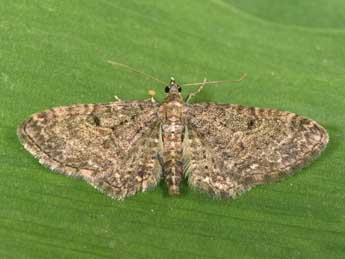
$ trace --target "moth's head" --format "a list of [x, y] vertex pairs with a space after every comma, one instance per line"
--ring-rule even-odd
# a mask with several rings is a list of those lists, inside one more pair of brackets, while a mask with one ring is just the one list
[[178, 84], [177, 85], [174, 78], [172, 77], [171, 76], [170, 83], [167, 87], [166, 85], [165, 92], [168, 93], [179, 93], [183, 90], [182, 89]]

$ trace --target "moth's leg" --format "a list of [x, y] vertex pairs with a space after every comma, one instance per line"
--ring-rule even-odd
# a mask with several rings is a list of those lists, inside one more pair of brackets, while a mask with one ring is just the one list
[[162, 168], [164, 168], [164, 161], [162, 155], [163, 154], [158, 153], [157, 156], [157, 160], [158, 160], [161, 167]]
[[188, 104], [192, 97], [196, 95], [201, 92], [206, 83], [207, 79], [205, 77], [204, 80], [202, 84], [200, 85], [196, 91], [188, 94], [185, 100], [186, 103]]
[[162, 126], [160, 123], [159, 128], [159, 133], [158, 138], [159, 148], [160, 152], [157, 154], [157, 158], [161, 166], [163, 172], [164, 170], [164, 163], [163, 156], [164, 148], [163, 143], [162, 130]]
[[123, 100], [121, 99], [120, 99], [116, 94], [114, 97], [117, 102], [121, 102]]
[[189, 137], [188, 127], [186, 126], [185, 125], [183, 140], [183, 173], [186, 178], [188, 177], [188, 173], [189, 165], [192, 153], [191, 154], [191, 150], [190, 143], [191, 141]]
[[151, 101], [149, 102], [155, 103], [156, 101], [154, 97], [156, 94], [156, 92], [155, 91], [151, 89], [151, 90], [148, 91], [148, 95], [151, 97], [145, 100], [147, 101]]
[[[156, 101], [154, 97], [156, 94], [156, 92], [155, 91], [151, 89], [151, 90], [148, 91], [148, 95], [151, 97], [147, 99], [145, 99], [145, 101], [149, 101], [153, 103], [157, 102]], [[114, 98], [116, 102], [120, 102], [123, 100], [116, 95], [114, 97]]]

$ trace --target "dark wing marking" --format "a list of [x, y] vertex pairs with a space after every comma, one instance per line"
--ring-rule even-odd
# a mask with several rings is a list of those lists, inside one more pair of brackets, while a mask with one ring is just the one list
[[314, 121], [292, 113], [269, 109], [222, 104], [208, 103], [192, 104], [188, 112], [189, 152], [189, 183], [197, 188], [221, 197], [233, 197], [254, 186], [278, 180], [287, 175], [291, 174], [297, 168], [301, 167], [320, 154], [328, 142], [328, 133]]
[[[18, 128], [18, 135], [25, 148], [38, 159], [40, 163], [47, 166], [51, 169], [64, 174], [82, 178], [94, 186], [103, 190], [112, 197], [121, 199], [140, 190], [145, 190], [150, 186], [155, 185], [160, 174], [156, 156], [159, 151], [159, 127], [157, 117], [158, 104], [150, 102], [129, 101], [99, 104], [84, 104], [60, 107], [44, 111], [33, 115]], [[115, 179], [121, 179], [122, 185], [116, 183]]]

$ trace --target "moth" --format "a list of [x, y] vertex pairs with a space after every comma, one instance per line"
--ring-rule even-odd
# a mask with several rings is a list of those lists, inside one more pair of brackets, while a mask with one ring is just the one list
[[[197, 189], [208, 193], [215, 197], [235, 197], [255, 186], [276, 181], [294, 173], [296, 169], [302, 167], [319, 155], [328, 143], [329, 137], [325, 129], [316, 122], [294, 113], [272, 109], [209, 102], [199, 103], [190, 103], [190, 98], [200, 91], [205, 84], [214, 82], [206, 82], [185, 85], [198, 85], [200, 89], [183, 100], [181, 93], [182, 87], [172, 78], [165, 89], [167, 98], [161, 103], [157, 103], [154, 99], [142, 101], [123, 101], [119, 99], [115, 102], [92, 104], [81, 104], [59, 107], [36, 113], [23, 122], [18, 129], [18, 136], [25, 148], [44, 165], [57, 172], [82, 179], [111, 197], [120, 200], [157, 185], [160, 180], [165, 180], [169, 194], [176, 195], [180, 194], [180, 185], [184, 178], [188, 178], [188, 184]], [[114, 66], [119, 63], [111, 62]]]

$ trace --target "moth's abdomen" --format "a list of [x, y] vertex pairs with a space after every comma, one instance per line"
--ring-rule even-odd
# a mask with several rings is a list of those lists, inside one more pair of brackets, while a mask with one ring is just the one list
[[175, 195], [179, 194], [179, 186], [182, 180], [183, 174], [183, 165], [182, 161], [183, 151], [182, 141], [183, 137], [183, 130], [184, 128], [182, 124], [172, 123], [170, 124], [163, 124], [162, 127], [163, 134], [162, 135], [164, 152], [163, 153], [163, 164], [164, 178], [168, 186], [169, 192], [171, 195]]
[[162, 131], [163, 153], [163, 165], [164, 179], [168, 187], [169, 194], [174, 195], [179, 194], [179, 186], [182, 180], [183, 176], [183, 146], [184, 122], [184, 110], [185, 108], [181, 98], [178, 94], [170, 94], [167, 99], [165, 103], [160, 107], [159, 114], [162, 123], [161, 126]]

